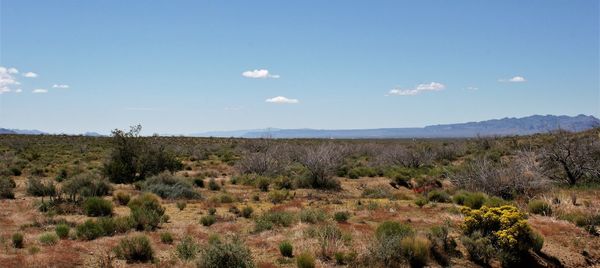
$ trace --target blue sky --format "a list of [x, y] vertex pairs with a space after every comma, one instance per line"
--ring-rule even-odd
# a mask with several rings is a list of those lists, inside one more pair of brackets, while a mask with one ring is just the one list
[[541, 114], [592, 115], [600, 118], [599, 43], [599, 2], [586, 0], [560, 1], [249, 1], [50, 1], [0, 0], [0, 127], [74, 133], [93, 131], [103, 133], [141, 123], [145, 133], [191, 133], [204, 131], [264, 128], [356, 128], [409, 127]]

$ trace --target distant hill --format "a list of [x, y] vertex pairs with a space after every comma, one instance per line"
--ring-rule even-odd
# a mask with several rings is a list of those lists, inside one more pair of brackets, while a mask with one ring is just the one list
[[30, 130], [12, 129], [0, 128], [0, 134], [19, 134], [32, 135], [36, 135], [47, 134], [47, 133], [37, 130]]
[[3, 128], [0, 128], [0, 134], [18, 134], [18, 133], [12, 130]]
[[457, 138], [462, 137], [489, 136], [526, 135], [548, 132], [559, 128], [577, 132], [600, 127], [600, 120], [592, 116], [581, 115], [575, 116], [534, 115], [529, 117], [496, 119], [484, 121], [454, 124], [434, 125], [421, 128], [391, 128], [369, 129], [330, 130], [316, 129], [273, 129], [228, 131], [201, 133], [193, 136], [237, 137], [254, 138], [264, 137], [281, 138]]

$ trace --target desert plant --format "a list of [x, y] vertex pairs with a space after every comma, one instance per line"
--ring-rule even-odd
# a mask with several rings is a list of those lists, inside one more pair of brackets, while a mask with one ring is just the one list
[[11, 178], [5, 177], [0, 177], [0, 199], [14, 199], [14, 188], [16, 187], [16, 183]]
[[85, 198], [92, 197], [98, 197], [108, 195], [112, 188], [107, 180], [94, 173], [84, 173], [75, 176], [64, 182], [61, 189], [64, 194], [66, 194], [68, 199], [72, 201], [78, 201]]
[[187, 205], [188, 204], [184, 201], [178, 201], [176, 204], [177, 208], [181, 211], [185, 209]]
[[56, 234], [52, 233], [43, 233], [39, 238], [40, 243], [41, 243], [44, 245], [55, 245], [58, 241], [58, 237]]
[[298, 214], [299, 218], [301, 222], [313, 224], [324, 221], [327, 217], [327, 215], [324, 210], [319, 209], [309, 208], [307, 209], [301, 210]]
[[113, 212], [113, 206], [111, 202], [107, 200], [103, 199], [99, 197], [91, 197], [86, 199], [83, 205], [84, 212], [88, 216], [94, 217], [107, 216], [111, 216]]
[[414, 202], [417, 206], [422, 207], [429, 203], [429, 200], [423, 197], [418, 197], [418, 198], [414, 200]]
[[283, 189], [281, 190], [276, 190], [269, 192], [268, 196], [270, 201], [274, 204], [277, 204], [282, 202], [288, 198], [289, 194], [289, 193], [287, 190]]
[[315, 259], [313, 255], [311, 253], [307, 252], [303, 252], [296, 257], [296, 264], [298, 268], [314, 268], [315, 266]]
[[279, 244], [279, 249], [282, 256], [287, 257], [293, 257], [293, 248], [292, 244], [288, 241], [284, 241]]
[[86, 240], [93, 240], [103, 235], [104, 231], [101, 226], [91, 219], [86, 221], [82, 224], [76, 226], [76, 235], [79, 239]]
[[208, 189], [212, 191], [218, 191], [222, 188], [221, 187], [216, 181], [214, 178], [211, 178], [208, 183]]
[[27, 193], [32, 196], [52, 196], [50, 197], [56, 196], [57, 192], [54, 183], [50, 182], [48, 182], [44, 183], [40, 178], [34, 177], [30, 177], [28, 180], [27, 189]]
[[475, 231], [469, 235], [461, 237], [461, 240], [466, 249], [469, 254], [469, 258], [478, 264], [487, 265], [496, 253], [496, 250], [489, 238], [483, 237], [480, 231]]
[[252, 207], [248, 206], [247, 206], [243, 208], [241, 212], [242, 217], [246, 218], [250, 218], [252, 216], [253, 212], [254, 211]]
[[531, 200], [528, 205], [528, 209], [529, 213], [537, 214], [545, 216], [551, 216], [552, 214], [552, 209], [550, 205], [546, 202], [542, 200]]
[[427, 195], [427, 199], [431, 202], [446, 203], [451, 202], [451, 199], [447, 192], [439, 190], [431, 190]]
[[63, 239], [68, 238], [70, 230], [70, 228], [67, 224], [61, 223], [62, 224], [57, 224], [55, 227], [55, 232], [60, 239]]
[[141, 235], [132, 237], [128, 237], [121, 239], [119, 243], [113, 250], [118, 258], [126, 260], [128, 263], [141, 262], [148, 262], [153, 260], [154, 256], [154, 252], [151, 245], [150, 241], [147, 236]]
[[185, 261], [187, 261], [195, 258], [199, 250], [199, 245], [195, 242], [194, 242], [192, 238], [188, 236], [184, 237], [177, 246], [176, 249], [177, 256], [181, 259]]
[[207, 211], [209, 215], [215, 215], [217, 211], [216, 208], [212, 207], [210, 207]]
[[201, 255], [197, 264], [198, 267], [205, 268], [237, 267], [242, 268], [251, 268], [255, 267], [251, 252], [243, 242], [235, 237], [226, 241], [217, 240], [210, 243], [205, 247], [201, 249]]
[[216, 217], [213, 215], [206, 215], [201, 217], [200, 221], [203, 226], [210, 226], [216, 222]]
[[173, 238], [173, 234], [169, 232], [162, 232], [160, 235], [160, 239], [162, 243], [167, 244], [172, 244], [174, 239]]
[[340, 189], [340, 183], [333, 176], [343, 161], [346, 151], [344, 147], [330, 143], [331, 144], [323, 144], [315, 146], [304, 147], [300, 153], [298, 160], [307, 170], [306, 180], [305, 184], [309, 187], [320, 189], [333, 189], [335, 190]]
[[270, 183], [269, 179], [265, 177], [260, 177], [256, 179], [256, 184], [257, 188], [258, 188], [263, 192], [267, 192], [269, 191], [269, 187]]
[[339, 211], [334, 213], [334, 220], [340, 223], [346, 223], [350, 216], [350, 213], [346, 211]]
[[113, 193], [113, 199], [117, 204], [122, 205], [127, 205], [131, 198], [129, 194], [123, 191], [117, 191]]
[[186, 180], [182, 178], [177, 177], [173, 175], [168, 171], [164, 171], [164, 172], [150, 177], [145, 180], [141, 185], [142, 190], [154, 193], [155, 194], [162, 198], [169, 199], [178, 199], [182, 198], [189, 199], [197, 199], [202, 196], [192, 188], [194, 187]]
[[400, 247], [402, 251], [402, 254], [406, 260], [407, 260], [411, 267], [424, 267], [427, 263], [429, 259], [430, 242], [425, 238], [417, 236], [415, 237], [412, 236], [403, 238], [400, 242]]
[[385, 221], [378, 226], [375, 232], [375, 239], [370, 249], [371, 254], [376, 261], [387, 267], [395, 267], [406, 261], [402, 251], [401, 242], [404, 238], [414, 236], [414, 231], [410, 226], [402, 224], [398, 222], [390, 221]]
[[22, 233], [14, 233], [11, 237], [12, 244], [14, 248], [23, 248], [24, 246], [24, 237]]
[[164, 219], [165, 213], [165, 208], [161, 206], [160, 202], [158, 197], [149, 193], [145, 193], [131, 200], [128, 205], [131, 210], [131, 217], [135, 224], [135, 225], [138, 230], [155, 230]]
[[200, 188], [204, 188], [205, 184], [204, 186], [204, 178], [198, 177], [196, 178], [194, 178], [193, 181], [194, 185]]
[[293, 213], [284, 211], [271, 211], [267, 212], [255, 219], [255, 225], [254, 232], [260, 232], [271, 229], [275, 226], [289, 227], [293, 223], [296, 221], [295, 215]]

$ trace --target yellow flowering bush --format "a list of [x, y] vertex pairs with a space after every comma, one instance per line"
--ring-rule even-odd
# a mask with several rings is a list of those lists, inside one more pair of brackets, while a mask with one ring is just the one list
[[517, 208], [511, 205], [506, 205], [498, 207], [490, 207], [484, 206], [479, 209], [472, 209], [465, 207], [462, 208], [462, 212], [465, 216], [463, 224], [463, 228], [465, 235], [470, 236], [477, 232], [490, 241], [492, 246], [500, 251], [503, 263], [508, 262], [512, 263], [517, 262], [531, 249], [535, 251], [539, 251], [543, 244], [543, 239], [531, 229], [527, 222], [526, 214], [522, 212]]

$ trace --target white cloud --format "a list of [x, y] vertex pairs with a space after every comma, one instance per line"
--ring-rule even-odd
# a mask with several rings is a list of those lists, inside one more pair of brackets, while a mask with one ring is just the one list
[[39, 75], [33, 72], [27, 72], [22, 74], [24, 77], [31, 78], [35, 78]]
[[471, 91], [476, 91], [480, 89], [477, 87], [471, 86], [469, 86], [464, 89]]
[[426, 83], [417, 85], [415, 88], [403, 89], [399, 88], [395, 88], [389, 91], [389, 95], [411, 96], [419, 94], [423, 92], [430, 91], [439, 91], [444, 90], [446, 86], [443, 84], [436, 82], [429, 82], [431, 83]]
[[294, 104], [299, 103], [299, 100], [297, 99], [290, 99], [282, 96], [279, 96], [271, 98], [265, 100], [265, 101], [270, 103], [285, 104]]
[[509, 79], [499, 79], [499, 82], [514, 82], [512, 83], [526, 82], [527, 80], [522, 76], [515, 76]]
[[270, 74], [268, 70], [264, 69], [257, 69], [250, 71], [246, 71], [242, 73], [242, 76], [249, 78], [279, 78], [280, 76], [278, 75]]
[[21, 93], [22, 91], [22, 89], [17, 89], [13, 92], [17, 93]]
[[4, 93], [11, 92], [12, 88], [11, 87], [15, 86], [20, 85], [20, 82], [16, 80], [14, 74], [19, 72], [14, 68], [8, 68], [1, 66], [0, 67], [0, 93]]
[[46, 89], [35, 89], [31, 92], [34, 93], [46, 93], [49, 91]]
[[68, 89], [69, 87], [69, 85], [63, 84], [55, 84], [51, 87], [53, 88]]

